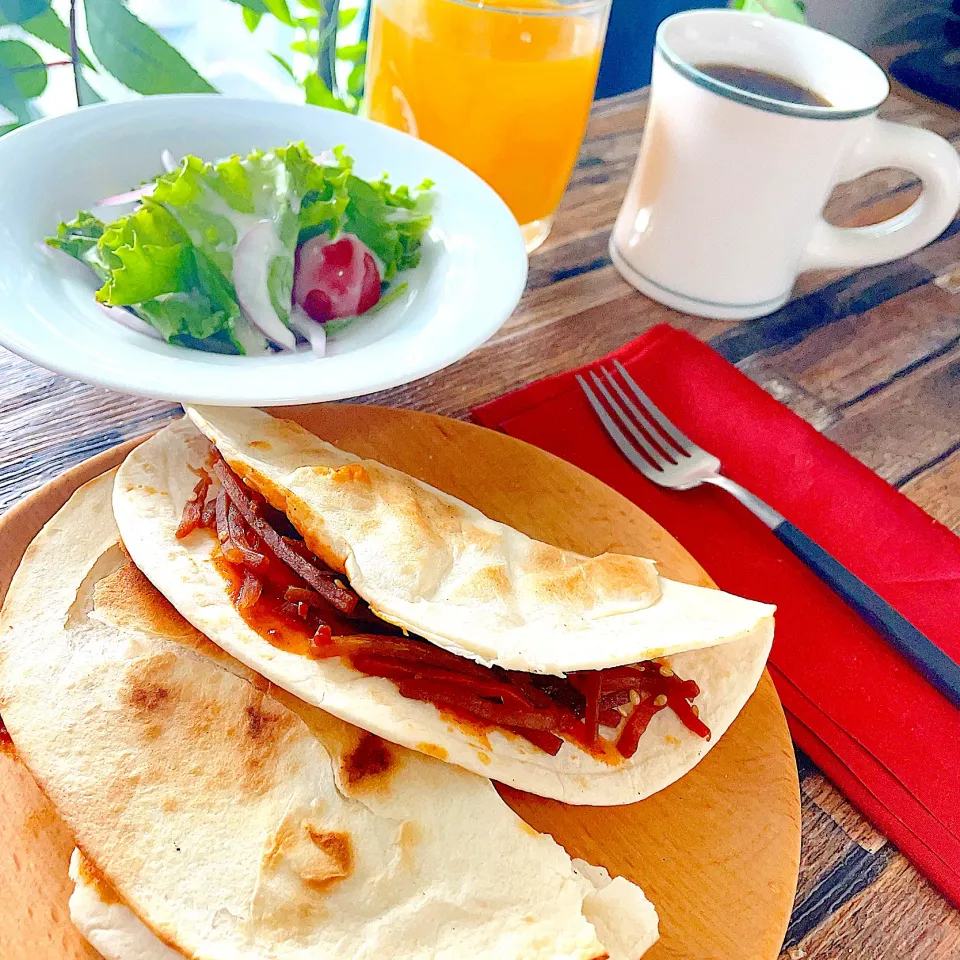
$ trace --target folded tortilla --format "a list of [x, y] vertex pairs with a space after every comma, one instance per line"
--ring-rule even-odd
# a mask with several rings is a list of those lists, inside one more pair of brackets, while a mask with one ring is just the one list
[[[301, 699], [393, 742], [432, 755], [529, 792], [577, 804], [609, 805], [635, 802], [667, 786], [691, 769], [720, 738], [753, 692], [761, 676], [772, 641], [773, 623], [769, 607], [730, 596], [729, 600], [760, 611], [759, 619], [741, 621], [745, 634], [737, 640], [674, 655], [669, 660], [677, 675], [695, 680], [702, 690], [696, 704], [713, 737], [708, 741], [690, 732], [673, 713], [664, 709], [653, 718], [633, 758], [612, 764], [566, 742], [554, 757], [523, 739], [493, 730], [475, 731], [444, 716], [433, 704], [405, 698], [390, 680], [364, 675], [339, 660], [314, 660], [271, 644], [247, 624], [234, 605], [214, 560], [220, 544], [208, 530], [198, 530], [181, 540], [175, 537], [182, 511], [197, 481], [196, 471], [208, 464], [210, 445], [186, 419], [167, 427], [130, 454], [118, 472], [114, 496], [114, 511], [125, 544], [139, 568], [184, 617], [227, 652]], [[289, 487], [303, 490], [307, 482], [295, 479], [325, 477], [321, 469], [295, 467], [305, 456], [351, 458], [293, 426], [256, 415], [256, 421], [270, 439], [268, 452], [252, 436], [245, 450], [276, 453]], [[417, 513], [411, 499], [388, 501], [383, 507], [368, 503], [357, 518], [369, 513], [370, 536], [392, 520], [400, 527], [409, 515], [430, 516], [428, 504]], [[297, 495], [288, 492], [283, 503], [291, 520], [303, 531], [339, 526], [338, 513], [312, 516]], [[236, 454], [236, 446], [220, 428], [211, 432], [231, 464], [254, 485], [273, 490], [272, 484], [247, 471], [248, 457]], [[418, 551], [416, 560], [432, 569], [451, 564], [445, 536], [426, 541], [444, 557], [441, 563]], [[356, 564], [375, 562], [386, 577], [392, 565], [369, 552], [361, 537]], [[409, 498], [431, 489], [392, 470]], [[508, 540], [533, 543], [510, 529], [481, 518]], [[713, 590], [682, 585], [693, 597], [729, 596]], [[246, 422], [252, 415], [224, 411], [223, 420]], [[379, 539], [383, 550], [402, 549], [386, 534]], [[467, 511], [472, 509], [435, 490], [436, 496]], [[389, 555], [403, 568], [406, 553]], [[365, 471], [387, 470], [365, 461]], [[353, 553], [347, 555], [347, 571], [354, 569]], [[708, 603], [698, 614], [708, 618]], [[311, 549], [319, 544], [307, 537]]]
[[253, 409], [200, 407], [186, 409], [193, 422], [215, 445], [233, 470], [291, 520], [311, 550], [332, 568], [346, 574], [352, 587], [382, 618], [461, 656], [518, 671], [563, 675], [571, 671], [606, 668], [747, 639], [770, 628], [774, 607], [719, 591], [661, 578], [651, 560], [612, 553], [590, 558], [537, 541], [432, 486], [375, 461], [361, 459], [326, 443], [296, 424]]
[[197, 632], [156, 591], [122, 551], [111, 511], [111, 473], [82, 487], [34, 540], [13, 580], [0, 619], [0, 709], [18, 752], [77, 839], [76, 892], [72, 906], [78, 926], [108, 959], [189, 957], [193, 960], [436, 958], [635, 960], [656, 938], [656, 914], [635, 885], [584, 864], [580, 870], [553, 840], [530, 829], [501, 801], [489, 781], [383, 741], [279, 691]]

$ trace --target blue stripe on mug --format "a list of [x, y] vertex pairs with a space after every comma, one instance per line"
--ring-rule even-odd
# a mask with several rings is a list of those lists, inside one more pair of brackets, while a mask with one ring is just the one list
[[665, 61], [686, 78], [698, 86], [733, 101], [768, 112], [794, 117], [823, 120], [846, 120], [870, 115], [877, 111], [879, 104], [853, 109], [841, 109], [830, 106], [814, 106], [785, 102], [742, 90], [708, 75], [680, 57], [658, 35], [655, 48]]

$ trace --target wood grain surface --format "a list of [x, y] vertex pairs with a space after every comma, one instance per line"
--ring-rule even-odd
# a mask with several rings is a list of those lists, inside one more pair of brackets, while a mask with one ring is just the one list
[[[898, 262], [858, 271], [819, 271], [800, 276], [791, 302], [769, 317], [746, 323], [698, 319], [672, 311], [639, 295], [620, 278], [607, 257], [606, 242], [635, 158], [646, 112], [644, 92], [596, 104], [575, 172], [548, 242], [531, 259], [530, 284], [517, 311], [488, 343], [455, 366], [418, 382], [364, 400], [464, 417], [472, 406], [535, 379], [597, 358], [663, 320], [688, 330], [710, 344], [771, 393], [884, 476], [928, 512], [960, 533], [960, 218], [932, 245]], [[954, 960], [960, 956], [960, 912], [953, 910], [805, 759], [800, 757], [804, 839], [799, 890], [780, 960]], [[86, 457], [154, 427], [179, 413], [172, 405], [113, 394], [53, 375], [0, 350], [0, 511], [45, 481]], [[898, 171], [882, 170], [836, 189], [827, 217], [840, 226], [869, 224], [904, 209], [917, 196], [917, 181]], [[931, 129], [960, 145], [960, 114], [895, 87], [881, 114], [887, 119]]]
[[[551, 833], [571, 853], [639, 883], [659, 909], [661, 940], [645, 957], [654, 960], [775, 960], [789, 919], [798, 870], [801, 818], [796, 767], [785, 719], [770, 678], [767, 674], [741, 715], [700, 764], [682, 780], [641, 803], [613, 808], [575, 807], [502, 788], [505, 799], [536, 829]], [[548, 542], [593, 555], [611, 549], [654, 557], [665, 575], [707, 586], [711, 580], [679, 543], [636, 506], [586, 473], [521, 441], [468, 424], [416, 412], [373, 407], [328, 405], [285, 411], [311, 430], [359, 455], [384, 461], [471, 503], [488, 515]], [[0, 862], [9, 857], [13, 869], [0, 870], [0, 902], [13, 905], [0, 914], [0, 955], [6, 960], [87, 960], [90, 953], [69, 922], [66, 906], [69, 890], [66, 869], [72, 842], [46, 801], [8, 751], [0, 760]], [[120, 462], [130, 445], [122, 445], [81, 465], [41, 489], [0, 520], [0, 537], [6, 545], [0, 576], [0, 599], [4, 595], [14, 567], [42, 525], [80, 484]]]

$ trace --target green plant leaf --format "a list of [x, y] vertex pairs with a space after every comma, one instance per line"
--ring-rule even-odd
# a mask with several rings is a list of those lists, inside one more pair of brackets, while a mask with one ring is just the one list
[[40, 54], [25, 42], [18, 40], [1, 40], [0, 45], [0, 63], [13, 75], [14, 81], [24, 99], [31, 99], [41, 95], [47, 86], [47, 68]]
[[299, 52], [311, 57], [316, 57], [319, 51], [318, 43], [314, 40], [309, 40], [305, 39], [291, 43], [291, 49], [295, 52]]
[[284, 70], [287, 73], [292, 77], [294, 77], [294, 72], [292, 67], [289, 62], [279, 55], [271, 52], [270, 55]]
[[319, 76], [313, 73], [306, 78], [303, 84], [307, 103], [344, 112], [351, 112], [347, 105], [333, 94]]
[[295, 24], [290, 12], [287, 0], [262, 0], [270, 13], [283, 23], [290, 26], [294, 26]]
[[268, 10], [263, 0], [230, 0], [235, 4], [241, 6], [254, 12], [262, 15], [268, 12]]
[[[49, 8], [43, 12], [20, 23], [20, 27], [38, 39], [48, 43], [66, 54], [71, 55], [69, 30], [64, 23], [53, 9]], [[93, 64], [87, 55], [81, 49], [80, 60], [85, 66], [93, 68]]]
[[90, 85], [86, 79], [82, 67], [78, 75], [75, 80], [78, 92], [80, 102], [77, 106], [86, 106], [98, 103], [103, 102], [103, 98]]
[[217, 92], [167, 41], [126, 9], [121, 0], [84, 0], [87, 28], [93, 52], [104, 68], [124, 85], [141, 94], [188, 93]]
[[50, 0], [0, 0], [0, 22], [5, 23], [21, 24], [26, 20], [40, 15], [50, 7]]
[[362, 61], [365, 57], [367, 48], [367, 43], [362, 41], [354, 44], [343, 45], [337, 49], [337, 57], [342, 60], [352, 62]]
[[242, 16], [245, 24], [249, 32], [254, 32], [262, 19], [263, 14], [244, 6], [242, 12]]
[[[5, 113], [1, 119], [5, 124], [4, 132], [21, 124], [29, 122], [32, 118], [25, 99], [16, 80], [16, 75], [0, 63], [0, 107], [4, 107]], [[16, 118], [17, 123], [8, 125], [9, 114]]]
[[356, 64], [351, 71], [347, 80], [347, 89], [350, 94], [357, 98], [362, 97], [364, 89], [365, 73], [365, 66], [362, 62]]
[[349, 26], [356, 18], [360, 11], [359, 8], [351, 8], [353, 9], [339, 10], [338, 15], [338, 28], [343, 29]]
[[323, 5], [321, 0], [300, 0], [300, 6], [310, 10], [319, 11], [323, 10]]
[[731, 0], [730, 4], [732, 8], [754, 13], [763, 13], [800, 23], [805, 23], [804, 5], [796, 0]]

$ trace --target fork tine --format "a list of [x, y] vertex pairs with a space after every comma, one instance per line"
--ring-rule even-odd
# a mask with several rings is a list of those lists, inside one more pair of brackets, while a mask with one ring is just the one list
[[620, 451], [635, 468], [648, 477], [659, 472], [644, 457], [639, 454], [608, 413], [592, 389], [579, 373], [576, 378], [589, 403], [601, 421], [603, 427]]
[[661, 470], [672, 464], [661, 451], [657, 450], [646, 437], [633, 423], [622, 407], [609, 391], [594, 371], [590, 371], [590, 376], [594, 384], [598, 388], [622, 427], [624, 427], [652, 461], [655, 466]]
[[614, 365], [634, 394], [649, 414], [669, 437], [681, 452], [689, 456], [694, 452], [700, 450], [698, 446], [674, 426], [672, 422], [666, 417], [639, 386], [626, 369], [618, 360], [614, 360]]
[[670, 443], [666, 442], [662, 436], [656, 429], [646, 415], [630, 398], [624, 389], [607, 369], [600, 367], [601, 371], [604, 377], [626, 406], [632, 413], [639, 424], [646, 432], [648, 439], [655, 442], [663, 454], [675, 461], [682, 457], [683, 453], [678, 453]]

